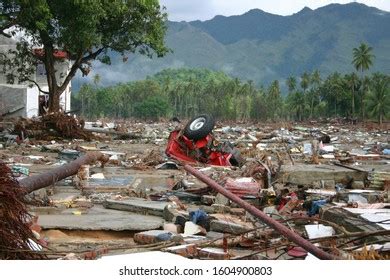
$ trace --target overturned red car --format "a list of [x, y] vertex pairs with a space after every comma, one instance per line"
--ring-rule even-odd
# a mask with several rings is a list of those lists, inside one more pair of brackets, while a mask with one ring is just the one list
[[191, 163], [199, 162], [206, 164], [222, 166], [240, 166], [243, 162], [239, 150], [230, 143], [228, 142], [218, 142], [214, 137], [212, 131], [215, 125], [215, 122], [212, 116], [203, 114], [193, 118], [187, 124], [184, 129], [178, 129], [171, 132], [169, 138], [166, 150], [166, 154], [170, 157], [179, 161]]

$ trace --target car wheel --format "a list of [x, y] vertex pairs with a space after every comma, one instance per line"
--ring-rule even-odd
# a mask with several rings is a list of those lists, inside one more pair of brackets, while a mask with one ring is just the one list
[[200, 115], [196, 117], [195, 117], [189, 121], [184, 129], [184, 136], [192, 140], [198, 140], [203, 138], [207, 136], [213, 129], [215, 125], [215, 122], [212, 116], [208, 115]]

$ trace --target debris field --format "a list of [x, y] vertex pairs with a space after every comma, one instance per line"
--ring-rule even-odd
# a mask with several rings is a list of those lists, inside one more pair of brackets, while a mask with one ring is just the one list
[[380, 128], [373, 125], [352, 124], [337, 119], [324, 122], [290, 123], [237, 123], [215, 120], [206, 115], [198, 116], [186, 123], [176, 119], [150, 123], [146, 122], [111, 120], [89, 122], [62, 115], [49, 115], [40, 119], [0, 120], [0, 259], [94, 259], [126, 254], [162, 252], [192, 259], [219, 259], [230, 260], [247, 259], [266, 260], [285, 259], [388, 259], [390, 255], [390, 131], [387, 123]]

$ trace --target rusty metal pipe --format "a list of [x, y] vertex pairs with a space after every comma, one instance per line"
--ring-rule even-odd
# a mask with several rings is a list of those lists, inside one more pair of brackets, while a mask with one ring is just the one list
[[59, 181], [73, 175], [77, 173], [81, 166], [86, 164], [90, 164], [98, 160], [103, 162], [107, 162], [107, 156], [99, 152], [90, 152], [85, 155], [69, 163], [51, 170], [45, 173], [32, 176], [23, 179], [19, 181], [20, 186], [26, 188], [27, 193], [29, 193], [42, 188], [50, 186]]
[[203, 182], [242, 207], [246, 210], [253, 215], [257, 217], [262, 221], [277, 231], [291, 241], [295, 243], [314, 255], [319, 258], [327, 260], [336, 259], [337, 257], [326, 252], [320, 249], [310, 242], [297, 234], [282, 224], [273, 219], [255, 207], [244, 201], [234, 194], [227, 190], [204, 174], [189, 165], [185, 165], [184, 168], [190, 173]]

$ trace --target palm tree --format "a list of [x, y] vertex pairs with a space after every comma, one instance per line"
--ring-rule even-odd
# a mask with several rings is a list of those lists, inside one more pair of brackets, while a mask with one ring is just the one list
[[367, 108], [370, 114], [378, 119], [379, 124], [381, 125], [385, 116], [390, 112], [390, 78], [385, 76], [377, 79], [374, 79], [372, 89], [369, 89], [369, 94], [367, 95], [366, 102]]
[[308, 89], [310, 82], [310, 74], [309, 74], [306, 72], [305, 71], [301, 77], [301, 83], [300, 83], [302, 90], [303, 88], [303, 90], [305, 94], [307, 89]]
[[270, 86], [268, 90], [268, 98], [267, 102], [270, 109], [270, 115], [272, 120], [275, 120], [277, 116], [278, 118], [280, 115], [281, 108], [282, 104], [282, 101], [280, 91], [279, 82], [278, 80], [274, 80]]
[[289, 96], [288, 101], [291, 111], [295, 113], [295, 117], [298, 121], [302, 121], [304, 112], [305, 110], [305, 105], [304, 94], [301, 92], [298, 91], [293, 94]]
[[346, 75], [345, 78], [346, 82], [348, 86], [351, 90], [352, 100], [351, 109], [352, 107], [352, 118], [356, 117], [355, 116], [355, 90], [358, 85], [359, 80], [358, 76], [354, 73], [349, 74], [351, 75]]
[[314, 101], [317, 96], [319, 96], [318, 93], [318, 89], [321, 83], [321, 79], [320, 72], [317, 70], [316, 70], [312, 73], [311, 78], [311, 80], [310, 81], [313, 86], [312, 90], [310, 93], [311, 98], [310, 107], [310, 118], [312, 118], [312, 116], [314, 108]]
[[326, 83], [327, 85], [327, 97], [329, 101], [329, 104], [333, 104], [334, 106], [334, 115], [337, 116], [338, 112], [337, 108], [339, 101], [344, 93], [343, 88], [343, 81], [341, 76], [339, 72], [335, 72], [328, 76]]
[[81, 113], [84, 118], [86, 115], [86, 104], [88, 100], [92, 90], [90, 85], [86, 84], [83, 84], [80, 89], [79, 91], [79, 95], [81, 99]]
[[286, 80], [286, 84], [288, 88], [288, 93], [290, 94], [296, 90], [297, 82], [295, 77], [291, 76]]
[[373, 48], [363, 43], [358, 47], [353, 49], [353, 59], [352, 63], [357, 71], [360, 71], [361, 75], [361, 92], [360, 96], [362, 103], [362, 118], [364, 122], [364, 106], [363, 102], [364, 98], [364, 87], [363, 74], [365, 70], [369, 70], [370, 66], [372, 66], [373, 62], [373, 59], [376, 57], [371, 53]]
[[96, 87], [97, 87], [101, 80], [101, 76], [99, 74], [95, 74], [93, 77], [93, 82]]

